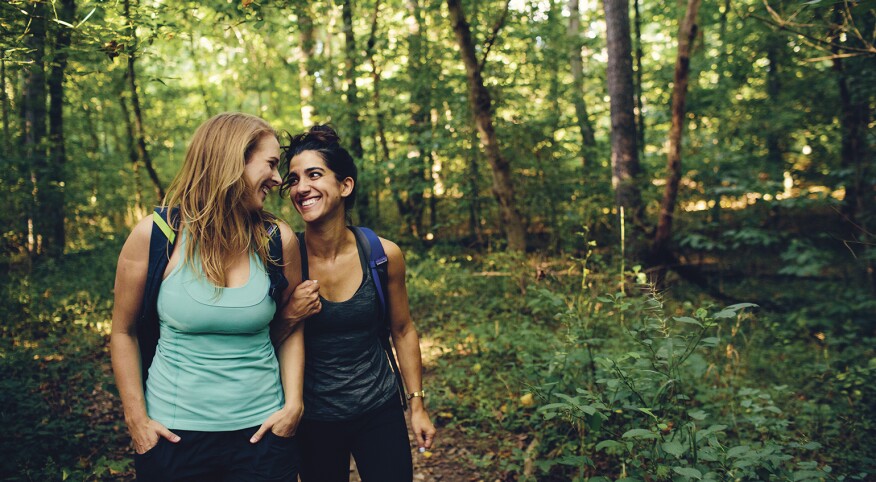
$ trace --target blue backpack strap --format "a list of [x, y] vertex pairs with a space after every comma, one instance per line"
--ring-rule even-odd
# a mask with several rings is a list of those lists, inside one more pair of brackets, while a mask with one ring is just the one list
[[159, 327], [157, 311], [157, 299], [164, 272], [174, 249], [176, 237], [175, 232], [179, 225], [178, 208], [156, 207], [153, 213], [153, 226], [150, 238], [149, 254], [147, 274], [140, 314], [137, 324], [138, 343], [140, 348], [142, 377], [145, 383], [150, 367], [156, 351], [159, 335]]
[[407, 410], [407, 400], [403, 380], [393, 352], [391, 340], [390, 320], [388, 314], [388, 259], [378, 236], [370, 228], [358, 226], [350, 226], [362, 246], [366, 247], [366, 256], [373, 281], [375, 285], [379, 300], [379, 318], [382, 325], [380, 339], [389, 359], [392, 369], [395, 374], [398, 388], [403, 408]]
[[282, 295], [289, 284], [283, 269], [283, 257], [282, 236], [278, 225], [270, 221], [265, 221], [265, 226], [269, 235], [269, 255], [271, 259], [267, 264], [267, 271], [269, 276], [270, 284], [269, 294], [275, 301], [278, 305], [282, 303]]

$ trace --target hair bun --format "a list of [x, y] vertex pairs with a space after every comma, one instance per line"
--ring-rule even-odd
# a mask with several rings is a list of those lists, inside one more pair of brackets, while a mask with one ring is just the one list
[[310, 128], [306, 136], [314, 138], [320, 142], [327, 143], [340, 143], [340, 137], [333, 127], [326, 124], [317, 124]]

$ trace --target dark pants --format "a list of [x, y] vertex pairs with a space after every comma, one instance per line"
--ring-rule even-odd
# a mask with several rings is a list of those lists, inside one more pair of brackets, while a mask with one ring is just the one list
[[175, 444], [161, 437], [157, 445], [142, 455], [136, 453], [134, 458], [137, 480], [142, 482], [183, 481], [188, 482], [213, 481], [236, 482], [296, 482], [300, 461], [298, 437], [285, 438], [277, 436], [269, 431], [257, 444], [248, 442], [259, 426], [240, 430], [223, 432], [209, 432], [178, 430], [170, 430], [180, 436], [181, 440]]
[[413, 473], [409, 439], [403, 411], [399, 399], [393, 398], [390, 402], [351, 421], [329, 422], [302, 420], [298, 433], [302, 450], [301, 480], [305, 482], [349, 482], [349, 460], [351, 452], [363, 482], [411, 482]]

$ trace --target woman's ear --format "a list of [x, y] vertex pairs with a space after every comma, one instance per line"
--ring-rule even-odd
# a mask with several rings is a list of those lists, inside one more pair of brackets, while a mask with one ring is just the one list
[[347, 177], [340, 183], [342, 184], [341, 193], [341, 197], [344, 198], [348, 197], [352, 192], [355, 186], [355, 181], [351, 177]]

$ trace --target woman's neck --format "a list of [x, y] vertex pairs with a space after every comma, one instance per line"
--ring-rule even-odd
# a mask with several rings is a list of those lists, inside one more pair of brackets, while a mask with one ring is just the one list
[[308, 254], [315, 257], [327, 259], [334, 259], [350, 247], [350, 235], [352, 234], [346, 226], [345, 218], [342, 216], [334, 219], [318, 222], [308, 223], [305, 227], [305, 241]]

